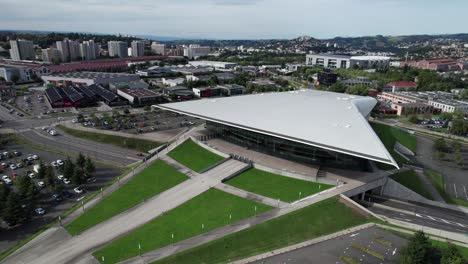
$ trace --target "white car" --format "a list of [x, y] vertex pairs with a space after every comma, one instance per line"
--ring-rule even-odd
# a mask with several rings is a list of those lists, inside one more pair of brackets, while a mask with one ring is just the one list
[[8, 179], [10, 178], [7, 176], [7, 175], [3, 175], [2, 178], [2, 180], [6, 181], [4, 180]]
[[77, 187], [73, 189], [76, 193], [81, 194], [79, 193], [83, 193], [83, 189], [81, 187]]
[[14, 164], [12, 164], [8, 167], [12, 170], [16, 170], [17, 168], [18, 167]]
[[72, 119], [72, 123], [78, 123], [78, 119]]
[[49, 133], [51, 136], [56, 136], [57, 134], [58, 133], [54, 130], [50, 130]]
[[45, 187], [45, 183], [43, 181], [39, 181], [37, 184], [38, 186], [42, 188], [43, 187]]
[[64, 164], [65, 163], [61, 160], [58, 160], [56, 161], [59, 166], [63, 166]]
[[56, 161], [52, 161], [51, 164], [53, 167], [58, 167], [58, 165]]
[[35, 211], [38, 215], [44, 215], [45, 214], [45, 210], [44, 209], [39, 207], [40, 208], [36, 208]]
[[63, 182], [68, 185], [69, 184], [72, 182], [68, 179], [66, 178], [63, 178]]
[[14, 182], [10, 179], [6, 179], [4, 180], [5, 184], [10, 185]]
[[38, 160], [39, 159], [38, 155], [34, 155], [32, 157], [34, 160]]
[[63, 180], [64, 179], [64, 175], [57, 175], [57, 177], [59, 180]]
[[35, 177], [35, 174], [34, 173], [30, 173], [29, 172], [28, 177], [32, 178], [31, 179]]

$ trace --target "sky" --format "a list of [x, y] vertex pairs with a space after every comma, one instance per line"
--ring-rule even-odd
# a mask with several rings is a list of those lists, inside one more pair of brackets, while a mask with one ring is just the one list
[[468, 9], [468, 1], [464, 0], [287, 0], [0, 0], [0, 29], [65, 31], [139, 35], [169, 36], [185, 38], [245, 39], [291, 38], [306, 35], [322, 39], [343, 36], [431, 34], [468, 33], [468, 21], [465, 14]]

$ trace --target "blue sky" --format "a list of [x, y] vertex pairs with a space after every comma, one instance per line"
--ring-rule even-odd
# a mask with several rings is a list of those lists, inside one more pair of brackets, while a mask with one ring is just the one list
[[464, 33], [468, 31], [468, 21], [465, 14], [468, 9], [468, 1], [464, 0], [326, 0], [0, 0], [0, 29], [20, 29], [99, 32], [106, 33], [139, 34], [193, 38], [205, 37], [221, 39], [292, 38], [302, 35], [308, 35], [319, 38], [328, 38], [337, 36], [390, 35], [454, 33]]

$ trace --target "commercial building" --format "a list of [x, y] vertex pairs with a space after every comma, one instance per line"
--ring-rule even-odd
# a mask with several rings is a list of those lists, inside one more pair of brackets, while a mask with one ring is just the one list
[[197, 44], [190, 44], [189, 46], [184, 48], [184, 56], [188, 58], [188, 59], [192, 59], [203, 56], [207, 56], [211, 51], [211, 48], [209, 47], [204, 47]]
[[184, 83], [185, 79], [183, 78], [173, 78], [175, 79], [162, 78], [162, 81], [163, 85], [168, 85], [166, 86], [173, 87], [178, 86]]
[[338, 75], [330, 70], [331, 69], [324, 69], [323, 71], [318, 73], [317, 75], [317, 79], [318, 85], [323, 85], [327, 86], [335, 84], [337, 81]]
[[0, 80], [0, 101], [4, 101], [15, 97], [16, 95], [16, 88], [12, 85], [3, 80]]
[[139, 81], [139, 76], [134, 74], [118, 73], [91, 72], [70, 72], [68, 73], [59, 73], [48, 75], [44, 75], [40, 78], [46, 83], [54, 83], [57, 85], [69, 86], [70, 85], [90, 85], [95, 84], [108, 85], [111, 83], [119, 83], [124, 82]]
[[212, 97], [221, 96], [221, 88], [219, 87], [199, 87], [197, 88], [193, 88], [194, 95], [197, 97], [202, 98]]
[[464, 67], [462, 63], [454, 59], [448, 58], [443, 58], [441, 59], [428, 59], [412, 61], [402, 62], [400, 63], [400, 67], [411, 67], [423, 69], [428, 69], [442, 72], [453, 71], [458, 71], [463, 69]]
[[128, 89], [124, 88], [122, 89], [118, 89], [117, 92], [118, 95], [128, 100], [132, 105], [139, 106], [149, 105], [163, 102], [163, 95], [147, 89]]
[[128, 46], [127, 42], [121, 41], [109, 41], [108, 44], [109, 57], [116, 57], [123, 58], [128, 57]]
[[233, 84], [227, 84], [223, 85], [219, 85], [215, 87], [221, 90], [221, 95], [224, 96], [232, 96], [241, 95], [245, 93], [245, 87], [241, 85]]
[[112, 91], [117, 92], [117, 89], [147, 89], [149, 88], [149, 84], [142, 80], [137, 81], [125, 82], [111, 83], [110, 82], [109, 87]]
[[151, 49], [153, 53], [160, 55], [166, 55], [166, 48], [165, 44], [162, 44], [154, 42], [151, 45]]
[[95, 93], [89, 90], [85, 87], [78, 88], [71, 86], [66, 86], [62, 87], [50, 87], [46, 89], [45, 94], [50, 104], [53, 108], [72, 107], [84, 107], [92, 105], [96, 103], [96, 97]]
[[366, 118], [377, 103], [374, 98], [312, 90], [303, 90], [290, 92], [258, 94], [208, 100], [199, 100], [176, 103], [155, 105], [154, 107], [207, 120], [207, 133], [225, 140], [248, 148], [257, 151], [303, 163], [360, 170], [369, 170], [369, 160], [392, 165], [398, 168], [397, 164], [368, 123]]
[[211, 67], [217, 69], [232, 69], [239, 65], [236, 63], [227, 62], [215, 61], [189, 61], [188, 63], [193, 66], [196, 67]]
[[11, 59], [15, 61], [26, 60], [35, 60], [36, 58], [34, 50], [34, 45], [32, 41], [24, 40], [19, 39], [21, 40], [11, 40], [10, 42], [11, 50], [10, 48], [10, 53]]
[[356, 56], [344, 55], [328, 53], [323, 53], [319, 54], [306, 54], [306, 65], [317, 66], [328, 68], [341, 68], [346, 69], [350, 68], [373, 69], [384, 69], [389, 67], [390, 62], [390, 58], [385, 56]]
[[89, 89], [95, 93], [98, 100], [99, 100], [112, 107], [115, 106], [120, 106], [127, 105], [128, 101], [122, 98], [115, 93], [107, 89], [100, 85], [99, 85], [94, 84], [89, 86]]
[[403, 91], [414, 90], [417, 88], [417, 84], [415, 82], [407, 81], [397, 81], [395, 82], [391, 82], [385, 85], [383, 89], [384, 92], [396, 92]]
[[48, 48], [46, 49], [42, 49], [41, 52], [42, 61], [45, 62], [50, 63], [59, 62], [63, 59], [59, 50], [54, 48]]
[[145, 43], [144, 41], [140, 41], [136, 40], [131, 42], [132, 53], [132, 57], [140, 57], [144, 56]]
[[347, 87], [352, 87], [357, 85], [361, 85], [369, 87], [375, 86], [376, 83], [366, 77], [358, 77], [354, 79], [351, 79], [343, 80], [341, 83]]
[[194, 92], [186, 87], [180, 86], [174, 86], [170, 87], [166, 87], [162, 88], [162, 92], [173, 100], [178, 100], [176, 101], [183, 100], [189, 100], [193, 98], [194, 94]]

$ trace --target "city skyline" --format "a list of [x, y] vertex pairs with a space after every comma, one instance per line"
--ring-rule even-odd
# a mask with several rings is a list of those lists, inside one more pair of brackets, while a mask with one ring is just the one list
[[[330, 1], [316, 0], [311, 1], [299, 0], [289, 1], [287, 5], [283, 1], [275, 0], [270, 1], [262, 0], [249, 1], [243, 0], [207, 0], [197, 1], [181, 0], [139, 1], [137, 5], [133, 1], [123, 0], [113, 5], [101, 0], [90, 0], [68, 1], [49, 0], [40, 2], [27, 0], [20, 3], [12, 0], [4, 0], [2, 8], [4, 12], [0, 18], [1, 29], [59, 31], [94, 32], [117, 34], [165, 36], [185, 38], [238, 39], [294, 38], [303, 35], [308, 35], [318, 38], [348, 37], [378, 35], [445, 34], [464, 32], [463, 10], [468, 9], [468, 4], [458, 0], [452, 0], [453, 4], [448, 5], [437, 1], [424, 1], [424, 8], [420, 8], [422, 1], [382, 0], [378, 1], [362, 0], [334, 0]], [[445, 13], [451, 20], [442, 20], [437, 23], [427, 23]], [[25, 1], [30, 8], [24, 9]]]

